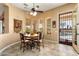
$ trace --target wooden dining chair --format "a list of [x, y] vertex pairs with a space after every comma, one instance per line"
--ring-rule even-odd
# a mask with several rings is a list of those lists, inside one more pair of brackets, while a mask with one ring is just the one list
[[37, 33], [39, 34], [38, 38], [40, 42], [40, 44], [44, 49], [44, 36], [42, 32]]
[[35, 39], [36, 45], [36, 46], [39, 50], [40, 52], [40, 46], [42, 45], [44, 48], [43, 37], [43, 36], [41, 32], [37, 33], [38, 35], [38, 37], [36, 41]]
[[24, 34], [20, 33], [20, 43], [21, 41], [20, 45], [20, 49], [23, 49], [23, 53], [28, 45], [29, 41], [30, 40], [27, 40], [25, 39]]
[[42, 32], [41, 36], [41, 40], [40, 41], [43, 48], [44, 48], [44, 34]]

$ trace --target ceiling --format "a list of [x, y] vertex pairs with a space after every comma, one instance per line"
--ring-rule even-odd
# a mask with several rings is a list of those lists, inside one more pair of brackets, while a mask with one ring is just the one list
[[[36, 5], [39, 5], [39, 8], [37, 10], [40, 10], [40, 11], [48, 11], [48, 10], [58, 7], [58, 6], [64, 5], [65, 3], [35, 3], [35, 7]], [[31, 11], [32, 8], [33, 8], [33, 3], [13, 3], [13, 5], [23, 10], [25, 10], [25, 11]], [[26, 4], [24, 5], [24, 4]], [[26, 6], [25, 6], [26, 5]]]

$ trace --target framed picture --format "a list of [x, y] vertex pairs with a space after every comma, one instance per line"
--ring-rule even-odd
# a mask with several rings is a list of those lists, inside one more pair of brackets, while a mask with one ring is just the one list
[[20, 20], [14, 19], [14, 32], [18, 33], [19, 32], [21, 31], [22, 27], [22, 21]]
[[56, 28], [56, 21], [52, 21], [52, 28]]

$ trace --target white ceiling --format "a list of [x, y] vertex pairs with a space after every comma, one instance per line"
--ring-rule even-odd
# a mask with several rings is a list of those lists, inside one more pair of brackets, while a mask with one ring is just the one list
[[[42, 11], [46, 11], [57, 7], [65, 4], [66, 3], [35, 3], [35, 7], [36, 5], [40, 5], [39, 6], [38, 10]], [[13, 3], [13, 5], [15, 5], [17, 7], [22, 9], [26, 11], [31, 11], [31, 8], [33, 8], [33, 3], [24, 3], [28, 5], [26, 6], [22, 3]]]

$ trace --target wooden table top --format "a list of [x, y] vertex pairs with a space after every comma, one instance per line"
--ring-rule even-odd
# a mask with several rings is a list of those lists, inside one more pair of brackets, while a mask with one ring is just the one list
[[24, 37], [27, 37], [28, 40], [37, 40], [38, 38], [38, 34], [32, 34], [34, 35], [30, 34], [25, 34]]
[[23, 36], [31, 37], [35, 37], [39, 35], [37, 34], [32, 34], [34, 35], [30, 34], [26, 34]]

